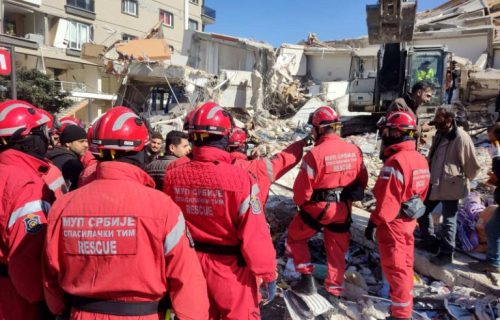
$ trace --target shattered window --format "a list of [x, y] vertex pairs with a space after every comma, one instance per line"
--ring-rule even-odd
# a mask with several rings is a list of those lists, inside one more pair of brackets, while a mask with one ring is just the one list
[[160, 22], [169, 27], [173, 27], [173, 14], [169, 12], [161, 10], [160, 11]]
[[138, 9], [137, 11], [138, 5], [136, 0], [122, 0], [122, 11], [123, 13], [135, 16], [139, 15], [138, 14]]

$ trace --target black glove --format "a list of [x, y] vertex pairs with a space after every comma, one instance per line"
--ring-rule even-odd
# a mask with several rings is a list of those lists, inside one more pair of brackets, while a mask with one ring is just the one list
[[303, 142], [304, 140], [305, 146], [309, 146], [313, 144], [314, 142], [314, 140], [311, 134], [306, 135], [302, 140]]
[[375, 241], [375, 237], [376, 225], [371, 221], [369, 221], [367, 226], [365, 230], [365, 238], [370, 241]]

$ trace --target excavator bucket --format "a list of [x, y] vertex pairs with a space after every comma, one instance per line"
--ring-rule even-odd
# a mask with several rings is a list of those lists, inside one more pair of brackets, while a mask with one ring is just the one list
[[403, 0], [379, 0], [379, 3], [375, 5], [366, 5], [368, 31], [369, 37], [369, 43], [373, 45], [391, 43], [397, 43], [411, 41], [413, 37], [416, 13], [416, 2], [410, 2]]

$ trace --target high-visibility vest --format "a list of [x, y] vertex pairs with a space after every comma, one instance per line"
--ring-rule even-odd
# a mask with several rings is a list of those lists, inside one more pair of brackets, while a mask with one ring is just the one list
[[435, 73], [434, 69], [430, 68], [428, 71], [424, 70], [418, 70], [417, 73], [417, 79], [418, 81], [427, 80], [431, 80], [435, 78]]

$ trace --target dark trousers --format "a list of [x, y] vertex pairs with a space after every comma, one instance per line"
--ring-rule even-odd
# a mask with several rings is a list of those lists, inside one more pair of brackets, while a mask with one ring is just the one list
[[[429, 195], [424, 203], [426, 206], [426, 212], [422, 217], [418, 219], [419, 227], [424, 242], [430, 245], [439, 245], [440, 249], [440, 253], [450, 255], [454, 252], [457, 227], [457, 218], [458, 204], [459, 200], [444, 200], [438, 201], [429, 200]], [[439, 203], [442, 203], [443, 209], [442, 211], [443, 221], [441, 229], [441, 235], [438, 239], [435, 234], [433, 221], [431, 213]]]

